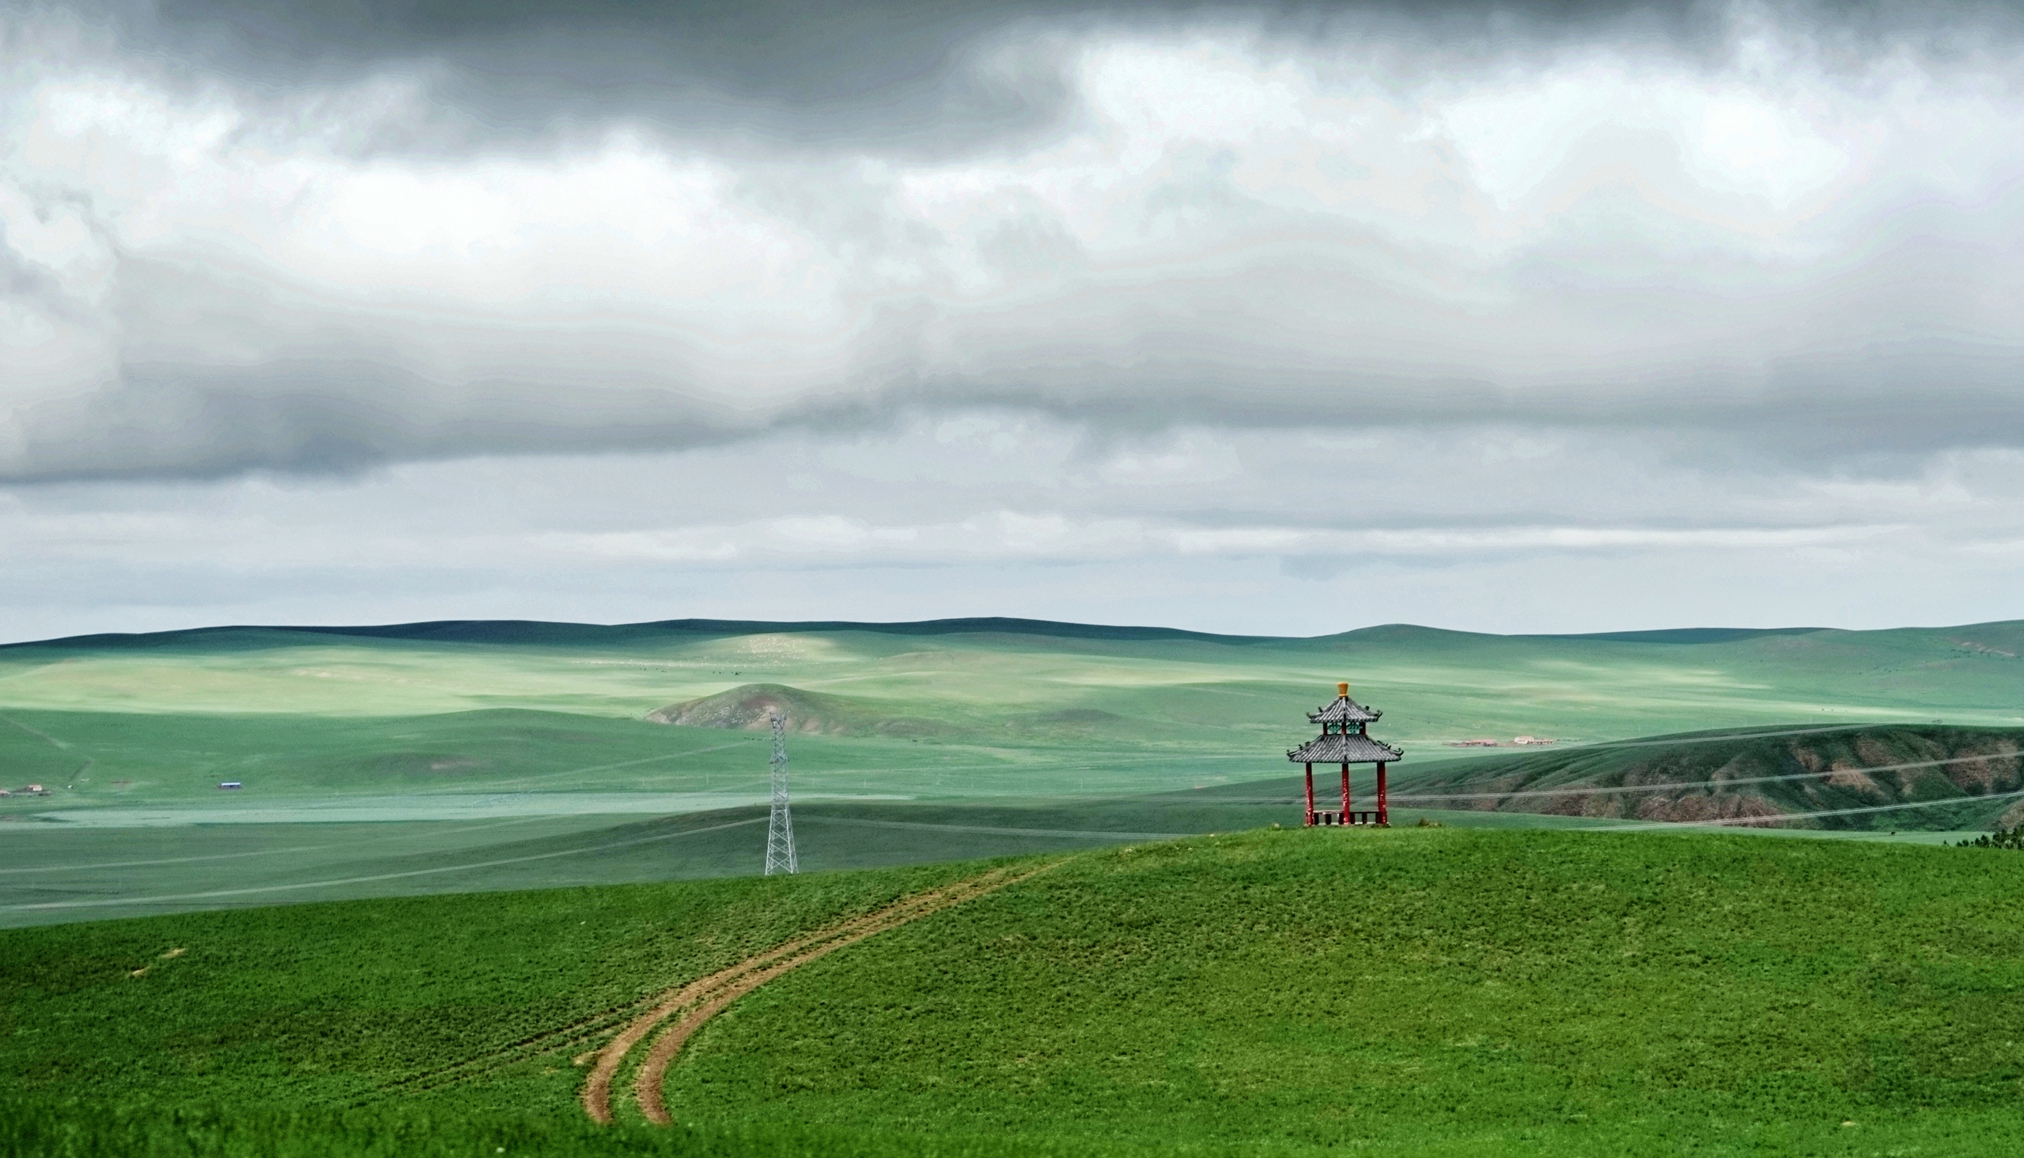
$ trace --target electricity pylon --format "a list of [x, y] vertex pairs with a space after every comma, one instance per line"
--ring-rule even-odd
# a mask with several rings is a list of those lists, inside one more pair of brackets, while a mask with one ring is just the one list
[[785, 721], [782, 715], [776, 712], [771, 714], [773, 749], [771, 759], [771, 806], [768, 826], [764, 873], [769, 876], [778, 873], [792, 874], [798, 872], [798, 861], [792, 828], [787, 781], [787, 756], [785, 746]]

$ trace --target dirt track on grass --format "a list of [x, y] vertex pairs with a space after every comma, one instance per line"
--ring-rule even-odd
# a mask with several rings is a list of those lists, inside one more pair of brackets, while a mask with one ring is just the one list
[[581, 1097], [586, 1114], [602, 1124], [612, 1121], [611, 1087], [630, 1052], [672, 1018], [676, 1023], [654, 1040], [638, 1070], [634, 1085], [635, 1098], [646, 1119], [659, 1125], [670, 1121], [660, 1091], [666, 1070], [687, 1040], [709, 1019], [743, 995], [790, 970], [869, 937], [1031, 877], [1053, 865], [1037, 868], [999, 869], [903, 898], [888, 906], [768, 949], [732, 966], [663, 995], [594, 1055], [595, 1063]]

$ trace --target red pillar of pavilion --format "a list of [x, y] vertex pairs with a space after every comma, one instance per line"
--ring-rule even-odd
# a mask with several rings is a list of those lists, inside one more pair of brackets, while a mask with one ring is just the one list
[[1379, 761], [1376, 766], [1377, 784], [1377, 823], [1382, 826], [1388, 826], [1387, 794], [1387, 762]]
[[1308, 762], [1305, 766], [1306, 770], [1306, 799], [1305, 822], [1308, 827], [1316, 824], [1316, 816], [1312, 767], [1312, 763]]

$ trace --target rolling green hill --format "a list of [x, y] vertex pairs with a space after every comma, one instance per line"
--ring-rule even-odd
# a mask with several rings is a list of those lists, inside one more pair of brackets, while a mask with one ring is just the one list
[[1296, 707], [1347, 677], [1361, 698], [1388, 708], [1391, 732], [1417, 743], [1520, 732], [1591, 741], [1698, 728], [1848, 716], [1881, 721], [2024, 724], [2024, 623], [1867, 632], [1820, 630], [1632, 633], [1600, 636], [1489, 636], [1405, 626], [1378, 627], [1309, 639], [1222, 637], [1155, 629], [979, 620], [897, 625], [671, 623], [606, 628], [563, 624], [462, 624], [375, 628], [225, 628], [134, 637], [93, 637], [0, 647], [0, 707], [23, 710], [394, 716], [506, 707], [637, 718], [664, 706], [759, 682], [888, 703], [893, 714], [945, 719], [983, 735], [1012, 715], [1073, 710], [1105, 711], [1179, 739], [1244, 743], [1300, 725]]
[[872, 938], [774, 979], [706, 1024], [678, 1058], [663, 1088], [679, 1127], [589, 1126], [576, 1102], [584, 1054], [649, 995], [809, 928], [980, 866], [281, 907], [0, 932], [0, 1153], [213, 1155], [266, 1153], [835, 1154], [1553, 1154], [2008, 1154], [2023, 1121], [2024, 857], [2002, 851], [1726, 835], [1397, 828], [1256, 832], [1077, 853], [1036, 877]]

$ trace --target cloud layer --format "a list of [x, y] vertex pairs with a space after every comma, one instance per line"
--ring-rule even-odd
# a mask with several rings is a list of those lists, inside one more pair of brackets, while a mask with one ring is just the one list
[[[2021, 443], [2024, 354], [2024, 54], [1996, 10], [1829, 21], [1813, 10], [1724, 7], [1671, 20], [1602, 9], [1556, 23], [1522, 11], [1446, 8], [1416, 23], [1387, 11], [975, 8], [870, 8], [806, 25], [759, 9], [727, 24], [680, 12], [613, 58], [619, 22], [418, 6], [371, 34], [333, 7], [269, 29], [232, 6], [104, 17], [41, 9], [9, 17], [0, 122], [1, 478], [213, 477], [251, 469], [322, 472], [476, 454], [696, 447], [792, 428], [882, 427], [906, 412], [1012, 407], [1109, 428], [1513, 424], [1681, 430], [1803, 458]], [[750, 35], [769, 18], [795, 34], [776, 44]], [[183, 46], [165, 66], [149, 44]]]
[[224, 622], [364, 622], [494, 616], [622, 621], [673, 617], [905, 619], [990, 612], [1112, 622], [1169, 623], [1210, 630], [1311, 634], [1400, 620], [1486, 630], [1596, 630], [1716, 624], [1881, 626], [2014, 617], [2017, 572], [2024, 561], [2024, 452], [1949, 452], [1899, 477], [1804, 477], [1767, 463], [1706, 470], [1653, 441], [1632, 444], [1613, 434], [1465, 428], [1446, 431], [1280, 432], [1187, 428], [1159, 435], [1096, 438], [1075, 426], [1008, 412], [909, 421], [879, 434], [792, 433], [681, 453], [472, 459], [386, 468], [350, 484], [259, 476], [203, 483], [46, 484], [0, 492], [0, 639]]

